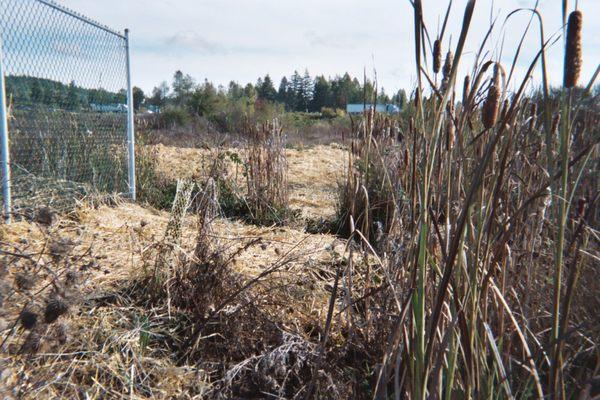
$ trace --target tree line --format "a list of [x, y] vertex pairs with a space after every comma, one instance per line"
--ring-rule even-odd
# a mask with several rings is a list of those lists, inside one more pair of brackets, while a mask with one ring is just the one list
[[[344, 110], [349, 103], [371, 102], [375, 99], [380, 103], [392, 103], [403, 107], [407, 100], [406, 92], [402, 89], [390, 97], [383, 88], [377, 91], [375, 83], [368, 79], [360, 80], [347, 73], [331, 77], [320, 75], [312, 78], [306, 70], [303, 75], [296, 71], [288, 77], [284, 76], [277, 87], [268, 73], [253, 83], [242, 85], [233, 80], [226, 86], [218, 86], [207, 80], [199, 83], [191, 76], [180, 71], [175, 71], [171, 83], [163, 82], [154, 88], [148, 97], [140, 87], [133, 87], [133, 100], [135, 109], [139, 110], [144, 107], [163, 110], [168, 109], [177, 109], [190, 115], [213, 118], [217, 116], [248, 115], [269, 110], [318, 113], [326, 109], [331, 111]], [[10, 75], [6, 79], [7, 98], [17, 107], [42, 106], [73, 111], [90, 109], [92, 104], [126, 104], [126, 89], [113, 92], [101, 88], [89, 89], [78, 86], [74, 80], [67, 84], [54, 80], [25, 76]]]
[[282, 106], [288, 112], [321, 112], [324, 108], [344, 110], [349, 103], [371, 102], [376, 98], [379, 103], [393, 103], [403, 107], [407, 98], [405, 91], [401, 90], [390, 97], [382, 87], [375, 95], [376, 85], [368, 79], [362, 82], [346, 73], [340, 76], [328, 77], [321, 75], [312, 78], [307, 70], [302, 76], [297, 70], [291, 76], [282, 78], [277, 88], [269, 75], [259, 78], [255, 84], [251, 83], [241, 85], [233, 80], [226, 86], [216, 86], [207, 80], [198, 84], [191, 76], [180, 71], [176, 71], [170, 84], [163, 82], [154, 88], [150, 96], [141, 95], [145, 104], [162, 108], [170, 106], [185, 107], [192, 113], [202, 116], [210, 116], [227, 103], [245, 102], [248, 106], [266, 102]]
[[74, 80], [67, 84], [53, 80], [27, 76], [8, 75], [5, 80], [7, 99], [17, 107], [26, 107], [43, 106], [51, 108], [64, 109], [71, 111], [77, 111], [83, 109], [89, 109], [92, 104], [122, 104], [126, 103], [127, 94], [125, 88], [115, 93], [104, 89], [88, 89], [78, 86]]

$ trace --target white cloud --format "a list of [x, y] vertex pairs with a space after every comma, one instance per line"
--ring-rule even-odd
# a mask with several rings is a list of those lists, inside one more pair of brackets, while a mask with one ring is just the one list
[[208, 40], [196, 32], [192, 31], [181, 31], [169, 36], [165, 39], [164, 43], [168, 48], [172, 49], [197, 51], [209, 54], [214, 54], [224, 50], [224, 47], [217, 43]]

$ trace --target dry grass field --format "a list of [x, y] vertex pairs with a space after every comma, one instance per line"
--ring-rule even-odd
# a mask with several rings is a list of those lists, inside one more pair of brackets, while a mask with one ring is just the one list
[[[348, 161], [348, 150], [337, 144], [330, 145], [320, 145], [298, 149], [290, 148], [286, 149], [286, 153], [288, 169], [289, 201], [290, 208], [299, 211], [304, 218], [323, 218], [330, 219], [334, 217], [336, 212], [338, 185], [343, 179]], [[158, 155], [160, 171], [168, 178], [172, 180], [195, 176], [202, 177], [207, 175], [212, 161], [215, 150], [166, 146], [159, 144], [151, 146]], [[230, 162], [228, 166], [228, 172], [237, 182], [243, 182], [243, 168]], [[244, 149], [230, 148], [221, 151], [226, 151], [243, 154]]]

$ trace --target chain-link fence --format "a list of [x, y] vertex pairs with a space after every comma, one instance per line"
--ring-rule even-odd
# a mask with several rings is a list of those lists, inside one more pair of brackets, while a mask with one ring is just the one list
[[[135, 197], [133, 172], [129, 167], [133, 158], [133, 121], [131, 103], [127, 33], [121, 34], [47, 0], [0, 0], [0, 24], [1, 66], [4, 78], [6, 116], [9, 153], [8, 173], [4, 175], [4, 189], [5, 211], [20, 212], [44, 205], [59, 208], [66, 208], [77, 198], [96, 193], [120, 193]], [[12, 210], [6, 210], [7, 188], [12, 192]]]

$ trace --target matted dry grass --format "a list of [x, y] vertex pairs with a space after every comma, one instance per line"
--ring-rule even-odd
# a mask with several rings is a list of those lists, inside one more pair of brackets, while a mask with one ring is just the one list
[[[131, 204], [121, 204], [115, 207], [81, 208], [69, 218], [62, 218], [51, 227], [43, 227], [31, 222], [19, 222], [2, 228], [1, 248], [7, 261], [8, 253], [39, 254], [41, 263], [51, 269], [54, 265], [44, 250], [52, 238], [69, 239], [74, 245], [70, 258], [65, 263], [81, 273], [80, 300], [58, 323], [40, 328], [41, 344], [37, 352], [25, 353], [21, 350], [28, 333], [16, 322], [25, 302], [41, 303], [46, 292], [44, 288], [52, 279], [51, 273], [37, 275], [35, 287], [27, 293], [14, 292], [0, 315], [2, 341], [6, 338], [0, 362], [0, 396], [10, 398], [201, 398], [212, 390], [215, 377], [232, 378], [231, 372], [223, 374], [231, 366], [218, 359], [206, 360], [194, 366], [178, 363], [176, 343], [170, 343], [170, 336], [176, 337], [177, 317], [168, 315], [163, 307], [146, 307], [137, 301], [130, 285], [145, 275], [144, 269], [146, 255], [163, 236], [170, 215]], [[232, 252], [237, 254], [231, 268], [239, 279], [247, 281], [258, 276], [267, 268], [279, 262], [286, 266], [260, 280], [252, 289], [257, 296], [264, 293], [269, 304], [260, 304], [265, 314], [295, 341], [310, 343], [325, 318], [329, 294], [335, 274], [333, 266], [339, 263], [344, 253], [344, 242], [330, 235], [311, 235], [289, 228], [261, 228], [227, 220], [215, 220], [214, 235]], [[192, 248], [195, 237], [194, 217], [188, 217], [183, 230], [181, 248]], [[11, 262], [5, 281], [10, 283], [23, 266], [20, 262]], [[61, 344], [56, 339], [58, 329], [67, 335], [66, 343]], [[240, 360], [230, 359], [233, 366]]]

